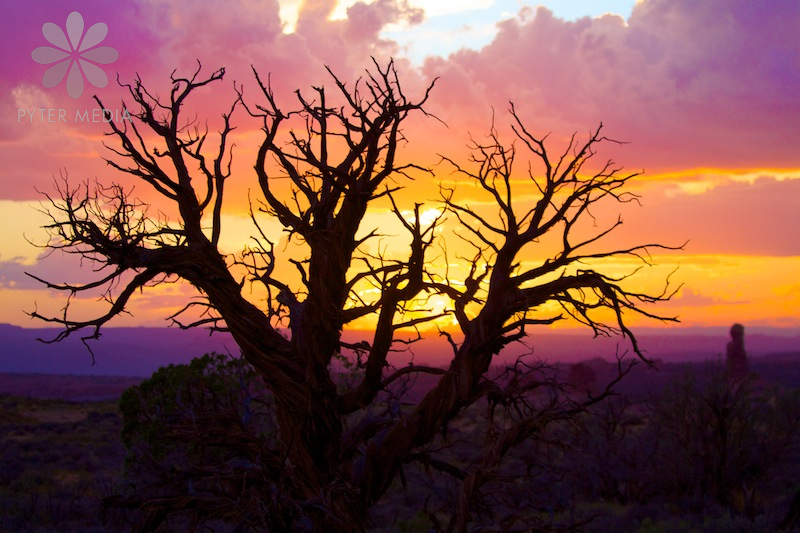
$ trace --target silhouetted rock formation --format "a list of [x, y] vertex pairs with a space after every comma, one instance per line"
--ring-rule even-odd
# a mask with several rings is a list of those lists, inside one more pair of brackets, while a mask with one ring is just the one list
[[727, 367], [730, 378], [737, 381], [745, 378], [748, 373], [748, 366], [747, 355], [744, 346], [744, 326], [738, 323], [731, 326], [730, 334], [732, 339], [727, 346]]

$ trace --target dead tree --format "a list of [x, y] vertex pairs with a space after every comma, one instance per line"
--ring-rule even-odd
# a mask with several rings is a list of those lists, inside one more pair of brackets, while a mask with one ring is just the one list
[[[629, 339], [634, 353], [643, 356], [626, 320], [631, 314], [672, 321], [649, 311], [646, 305], [670, 298], [670, 293], [647, 294], [626, 289], [626, 277], [612, 278], [591, 265], [600, 258], [635, 255], [648, 265], [648, 250], [664, 247], [655, 243], [602, 252], [595, 246], [622, 221], [588, 237], [575, 236], [577, 225], [597, 202], [637, 200], [624, 186], [634, 177], [609, 162], [589, 172], [596, 148], [607, 140], [598, 128], [583, 142], [574, 137], [558, 158], [551, 157], [542, 139], [527, 130], [513, 106], [510, 110], [517, 144], [535, 164], [520, 174], [513, 166], [517, 148], [505, 146], [493, 129], [486, 144], [475, 144], [473, 161], [465, 166], [447, 158], [461, 177], [475, 181], [499, 210], [494, 219], [457, 201], [454, 191], [443, 188], [442, 208], [456, 219], [475, 252], [462, 279], [434, 270], [430, 264], [441, 216], [426, 226], [420, 219], [420, 204], [401, 210], [395, 194], [412, 172], [431, 172], [399, 159], [404, 140], [401, 126], [412, 115], [428, 115], [424, 108], [433, 83], [416, 100], [404, 94], [393, 63], [375, 68], [349, 88], [331, 72], [334, 90], [314, 86], [310, 95], [297, 91], [296, 108], [284, 112], [269, 84], [254, 71], [261, 103], [247, 102], [240, 87], [213, 148], [206, 142], [208, 130], [186, 121], [180, 111], [193, 93], [224, 78], [222, 69], [209, 76], [174, 77], [168, 101], [150, 94], [139, 78], [126, 87], [136, 107], [132, 122], [108, 122], [112, 167], [149, 185], [162, 197], [163, 204], [148, 206], [133, 199], [120, 185], [63, 187], [49, 201], [51, 248], [75, 254], [95, 265], [99, 279], [83, 285], [44, 283], [69, 295], [62, 316], [31, 315], [64, 327], [54, 341], [88, 330], [83, 340], [97, 339], [103, 326], [125, 310], [133, 295], [178, 278], [194, 286], [203, 301], [190, 301], [185, 310], [202, 309], [199, 319], [174, 321], [184, 327], [203, 325], [231, 332], [245, 359], [257, 370], [274, 397], [281, 444], [266, 461], [283, 466], [280, 489], [299, 503], [284, 525], [304, 514], [317, 528], [362, 530], [370, 509], [391, 486], [403, 464], [424, 458], [425, 446], [462, 411], [485, 396], [506, 404], [533, 389], [501, 387], [485, 377], [493, 360], [505, 345], [525, 338], [531, 326], [572, 318], [603, 335], [618, 333]], [[242, 254], [230, 258], [219, 250], [226, 181], [231, 177], [231, 116], [238, 108], [259, 121], [264, 136], [254, 163], [258, 196], [250, 213], [258, 235]], [[450, 336], [453, 356], [448, 370], [414, 366], [391, 371], [386, 358], [401, 340], [398, 333], [443, 315], [419, 312], [420, 303], [433, 294], [449, 298], [461, 334]], [[437, 385], [415, 406], [389, 416], [348, 424], [350, 417], [365, 411], [396, 378], [418, 372], [441, 374]], [[368, 206], [385, 201], [405, 230], [410, 251], [403, 257], [365, 251], [364, 245], [382, 237], [361, 227]], [[301, 281], [294, 286], [275, 274], [279, 253], [258, 224], [259, 216], [274, 217], [307, 251], [305, 258], [291, 259]], [[542, 420], [567, 416], [581, 409], [576, 403], [552, 405], [544, 415], [532, 408], [491, 451], [482, 468], [492, 469], [507, 449], [529, 438]], [[336, 390], [330, 362], [341, 353], [358, 353], [363, 362], [361, 379], [346, 391]], [[109, 305], [106, 313], [90, 320], [73, 319], [69, 304], [75, 294], [102, 289]], [[551, 231], [560, 235], [561, 251], [539, 264], [522, 266], [520, 253]], [[344, 343], [340, 335], [349, 323], [367, 316], [375, 317], [374, 334], [357, 345]], [[452, 526], [462, 529], [468, 521], [468, 506], [486, 472], [464, 476], [469, 483]], [[538, 189], [538, 196], [526, 204], [513, 193], [515, 179], [525, 179]], [[266, 300], [254, 304], [244, 286], [248, 280], [264, 287]], [[205, 500], [198, 495], [171, 500], [187, 507]], [[177, 221], [149, 214], [149, 207], [178, 214]], [[557, 303], [561, 312], [544, 315], [540, 310], [547, 303]], [[368, 299], [362, 292], [366, 285], [374, 290]]]

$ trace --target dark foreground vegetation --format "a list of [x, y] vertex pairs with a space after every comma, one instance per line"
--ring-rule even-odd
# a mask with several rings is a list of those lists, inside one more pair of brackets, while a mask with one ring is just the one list
[[[0, 532], [58, 532], [62, 531], [101, 532], [114, 530], [110, 515], [101, 505], [101, 499], [111, 494], [121, 475], [125, 451], [119, 437], [121, 422], [116, 401], [78, 403], [55, 399], [36, 399], [1, 395], [0, 400], [0, 523]], [[40, 376], [40, 385], [46, 383], [46, 376]]]
[[[437, 437], [435, 453], [407, 468], [371, 513], [372, 531], [446, 531], [453, 509], [465, 495], [463, 487], [486, 472], [493, 472], [472, 495], [475, 512], [469, 531], [769, 531], [798, 529], [797, 510], [790, 512], [800, 484], [800, 389], [785, 380], [799, 369], [793, 358], [753, 360], [753, 376], [742, 382], [730, 381], [719, 364], [663, 365], [658, 372], [639, 366], [624, 380], [623, 394], [601, 401], [582, 415], [541, 425], [543, 430], [525, 444], [504, 452], [499, 436], [511, 422], [503, 415], [491, 412], [489, 401], [476, 404]], [[280, 500], [280, 465], [270, 464], [262, 450], [274, 445], [277, 430], [273, 407], [257, 375], [243, 362], [220, 356], [206, 356], [187, 365], [169, 366], [124, 393], [120, 402], [75, 402], [0, 396], [0, 531], [260, 531], [253, 508], [268, 514], [275, 506], [295, 504]], [[615, 365], [596, 360], [556, 370], [572, 384], [558, 391], [575, 397], [594, 393]], [[407, 407], [387, 399], [375, 408], [400, 412]], [[535, 371], [543, 381], [556, 369], [539, 366]], [[184, 500], [204, 502], [191, 508], [179, 505]], [[353, 379], [347, 368], [340, 379]]]

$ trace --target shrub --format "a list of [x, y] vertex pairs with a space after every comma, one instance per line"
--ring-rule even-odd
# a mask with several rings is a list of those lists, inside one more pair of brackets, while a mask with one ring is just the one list
[[279, 477], [274, 475], [277, 465], [266, 464], [262, 458], [274, 454], [265, 452], [276, 445], [276, 433], [272, 401], [261, 380], [244, 360], [231, 358], [218, 354], [207, 354], [184, 365], [170, 365], [159, 370], [149, 379], [127, 390], [120, 398], [120, 409], [123, 418], [122, 439], [127, 451], [125, 469], [126, 477], [123, 493], [104, 499], [107, 505], [145, 509], [145, 522], [159, 522], [164, 510], [181, 511], [206, 499], [216, 502], [200, 513], [193, 513], [195, 518], [247, 522], [261, 519], [252, 504], [263, 500], [265, 485], [270, 485]]

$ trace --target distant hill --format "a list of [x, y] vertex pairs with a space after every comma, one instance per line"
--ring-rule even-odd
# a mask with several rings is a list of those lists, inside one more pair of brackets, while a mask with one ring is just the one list
[[[238, 349], [229, 334], [210, 334], [198, 329], [185, 331], [174, 328], [105, 328], [101, 340], [89, 342], [96, 357], [92, 366], [92, 355], [76, 336], [55, 344], [38, 343], [37, 338], [52, 339], [59, 331], [54, 329], [29, 329], [0, 323], [0, 373], [38, 373], [43, 374], [148, 377], [161, 366], [171, 363], [185, 363], [194, 358], [213, 351], [238, 355]], [[533, 333], [527, 341], [530, 349], [518, 344], [509, 346], [498, 359], [497, 364], [531, 352], [534, 358], [572, 363], [594, 358], [613, 361], [616, 354], [631, 350], [628, 343], [620, 338], [595, 338], [585, 331], [555, 331], [543, 329]], [[727, 327], [697, 329], [641, 330], [638, 338], [648, 357], [670, 363], [707, 360], [721, 357], [728, 341]], [[747, 331], [746, 348], [751, 358], [784, 353], [800, 353], [800, 333], [753, 328]], [[421, 364], [446, 365], [452, 356], [451, 348], [442, 337], [432, 337], [429, 341], [412, 344], [413, 360]], [[407, 365], [412, 353], [398, 353], [391, 356], [391, 362], [399, 366]], [[369, 334], [360, 332], [348, 332], [343, 337], [352, 342], [369, 339]]]
[[30, 373], [72, 375], [117, 376], [134, 376], [147, 377], [160, 367], [172, 363], [184, 363], [211, 351], [238, 355], [238, 349], [230, 335], [224, 334], [209, 335], [208, 331], [198, 330], [183, 331], [176, 328], [104, 328], [101, 340], [89, 342], [95, 357], [95, 364], [92, 364], [92, 355], [76, 335], [59, 343], [49, 344], [39, 342], [36, 338], [51, 339], [60, 331], [55, 329], [28, 329], [0, 323], [0, 372], [11, 373]]
[[[47, 399], [60, 399], [76, 402], [114, 400], [126, 389], [139, 383], [163, 365], [183, 363], [210, 351], [235, 353], [233, 340], [227, 335], [208, 336], [207, 332], [152, 328], [109, 328], [100, 342], [93, 344], [97, 363], [91, 367], [91, 355], [78, 339], [69, 339], [62, 344], [48, 345], [35, 341], [36, 336], [52, 336], [56, 330], [36, 330], [0, 325], [0, 394]], [[655, 366], [640, 364], [614, 389], [620, 393], [640, 398], [658, 392], [669, 383], [687, 373], [704, 372], [704, 362], [713, 361], [721, 362], [720, 350], [713, 351], [724, 339], [710, 335], [651, 335], [640, 338]], [[617, 365], [613, 358], [619, 339], [596, 339], [560, 333], [540, 335], [532, 339], [535, 357], [563, 363], [563, 379], [576, 385], [584, 381], [595, 393], [616, 376]], [[751, 354], [749, 368], [765, 381], [791, 388], [800, 388], [800, 350], [789, 351], [799, 346], [797, 338], [753, 334], [748, 350]], [[415, 347], [415, 362], [421, 364], [445, 357], [448, 349], [433, 341], [425, 347]], [[418, 374], [410, 393], [418, 399], [437, 383], [439, 376]], [[497, 360], [492, 374], [499, 375], [505, 366], [501, 359], [511, 360], [526, 350], [517, 346]], [[759, 350], [778, 347], [786, 350], [767, 354]], [[351, 341], [358, 337], [358, 333], [350, 333]]]

